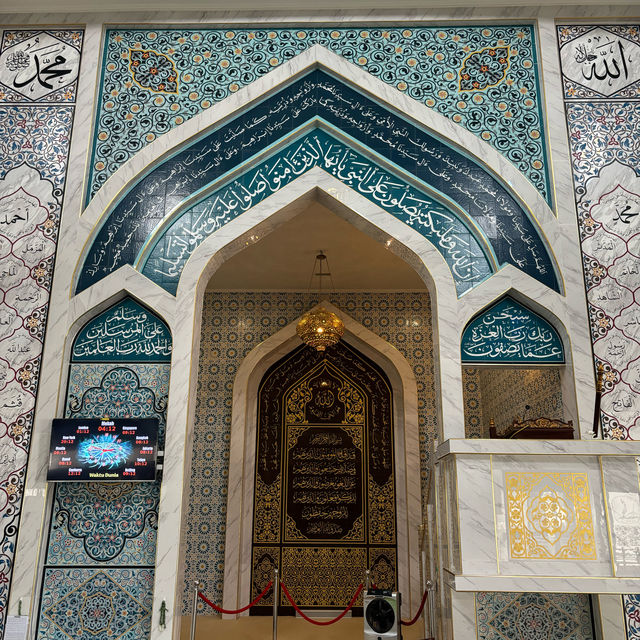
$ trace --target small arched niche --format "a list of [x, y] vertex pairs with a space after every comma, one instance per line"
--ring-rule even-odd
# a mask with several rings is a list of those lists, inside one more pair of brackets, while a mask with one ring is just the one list
[[574, 418], [567, 409], [566, 359], [563, 341], [559, 333], [549, 321], [510, 295], [505, 295], [472, 318], [463, 331], [461, 343], [461, 354], [466, 438], [483, 438], [496, 437], [519, 437], [508, 435], [514, 423], [542, 418], [555, 422], [567, 422]]

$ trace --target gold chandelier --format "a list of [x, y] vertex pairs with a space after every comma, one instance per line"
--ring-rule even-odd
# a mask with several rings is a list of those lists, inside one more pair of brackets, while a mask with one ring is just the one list
[[[335, 345], [342, 337], [345, 331], [344, 324], [336, 314], [322, 307], [318, 307], [307, 312], [303, 315], [296, 328], [297, 334], [305, 344], [319, 351], [324, 351], [327, 347]], [[314, 276], [319, 277], [320, 291], [322, 295], [322, 277], [327, 276], [331, 277], [326, 256], [321, 250], [315, 259], [310, 280], [310, 286]], [[322, 271], [325, 260], [327, 264], [327, 271]], [[320, 267], [316, 273], [316, 265]]]

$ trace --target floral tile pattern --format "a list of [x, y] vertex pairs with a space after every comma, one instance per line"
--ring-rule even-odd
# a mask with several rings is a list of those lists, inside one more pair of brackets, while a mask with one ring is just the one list
[[528, 593], [481, 593], [476, 594], [476, 615], [478, 640], [593, 640], [589, 595]]
[[0, 398], [0, 447], [6, 460], [0, 480], [0, 637], [3, 632], [24, 484], [38, 382], [65, 180], [75, 98], [75, 78], [78, 72], [83, 36], [82, 30], [36, 31], [32, 30], [4, 30], [0, 38], [0, 218], [2, 225], [0, 232]]
[[[38, 640], [58, 640], [69, 637], [75, 640], [93, 640], [97, 637], [141, 640], [149, 635], [158, 517], [160, 481], [132, 483], [57, 483], [49, 534], [45, 574], [42, 587]], [[65, 417], [157, 417], [160, 422], [160, 437], [164, 434], [170, 370], [171, 337], [163, 322], [131, 299], [124, 299], [88, 322], [78, 333], [73, 345], [65, 413]], [[129, 341], [117, 339], [133, 334], [145, 348], [140, 358], [151, 351], [160, 362], [130, 362], [132, 350]], [[104, 362], [104, 352], [109, 353], [115, 362]]]
[[637, 593], [633, 595], [627, 595], [623, 596], [623, 603], [626, 617], [627, 635], [627, 640], [636, 640], [640, 639], [640, 597]]
[[640, 284], [638, 273], [640, 226], [640, 183], [635, 170], [640, 158], [639, 136], [640, 126], [640, 68], [636, 60], [640, 47], [640, 34], [637, 25], [558, 26], [565, 95], [565, 104], [570, 140], [591, 331], [596, 363], [604, 365], [605, 373], [602, 407], [602, 424], [605, 435], [617, 439], [640, 439], [640, 390], [637, 380], [640, 369], [640, 334], [636, 329], [640, 311], [637, 294]]
[[[640, 440], [640, 334], [637, 329], [640, 318], [640, 270], [640, 180], [636, 174], [639, 158], [640, 106], [638, 53], [640, 49], [640, 30], [638, 24], [600, 25], [558, 25], [562, 75], [585, 281], [595, 364], [604, 367], [604, 385], [601, 409], [601, 422], [604, 438]], [[640, 613], [636, 596], [623, 596], [629, 638], [639, 637], [637, 619]]]
[[[218, 292], [210, 291], [205, 294], [203, 312], [190, 491], [185, 526], [185, 585], [198, 578], [204, 585], [203, 591], [214, 601], [219, 601], [222, 594], [229, 449], [233, 384], [237, 370], [245, 356], [258, 344], [297, 318], [319, 301], [316, 294], [291, 292]], [[430, 452], [437, 429], [436, 414], [435, 380], [430, 301], [427, 291], [383, 293], [339, 292], [326, 296], [330, 302], [398, 349], [412, 366], [417, 381], [421, 470], [424, 494], [426, 486]], [[183, 597], [183, 615], [191, 611], [191, 591], [186, 588]]]
[[77, 640], [81, 638], [109, 638], [113, 640], [137, 640], [148, 637], [151, 629], [152, 597], [154, 573], [153, 569], [131, 569], [47, 568], [44, 577], [44, 594], [42, 600], [42, 609], [37, 636], [37, 640]]
[[395, 28], [310, 28], [306, 26], [282, 29], [206, 29], [139, 28], [107, 29], [87, 199], [91, 198], [111, 174], [145, 145], [315, 44], [322, 45], [408, 95], [434, 109], [489, 143], [518, 167], [548, 200], [550, 191], [538, 76], [539, 72], [534, 28], [530, 25], [508, 25]]

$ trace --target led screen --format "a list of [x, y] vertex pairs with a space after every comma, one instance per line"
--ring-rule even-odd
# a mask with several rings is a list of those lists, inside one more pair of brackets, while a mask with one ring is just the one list
[[47, 481], [153, 481], [156, 475], [158, 418], [146, 418], [144, 419], [118, 419], [110, 420], [88, 419], [53, 419], [50, 452]]

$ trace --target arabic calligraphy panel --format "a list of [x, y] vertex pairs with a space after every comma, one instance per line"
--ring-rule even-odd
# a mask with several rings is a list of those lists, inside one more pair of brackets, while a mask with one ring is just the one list
[[0, 84], [3, 90], [0, 94], [0, 101], [40, 101], [71, 102], [75, 101], [75, 92], [80, 62], [80, 53], [83, 32], [79, 30], [73, 31], [62, 30], [56, 31], [21, 31], [4, 31], [0, 56]]
[[559, 364], [564, 362], [564, 352], [562, 343], [557, 332], [547, 321], [508, 296], [482, 312], [468, 324], [463, 333], [461, 346], [463, 362], [502, 363], [520, 363]]
[[[369, 546], [376, 545], [376, 551], [386, 550], [386, 558], [394, 558], [389, 565], [395, 569], [396, 541], [392, 400], [391, 389], [383, 373], [375, 364], [342, 341], [324, 353], [316, 352], [303, 345], [289, 353], [266, 372], [259, 387], [255, 490], [254, 497], [253, 556], [259, 564], [253, 567], [252, 585], [259, 584], [264, 554], [258, 551], [280, 545], [283, 580], [299, 594], [294, 597], [299, 604], [310, 607], [345, 607], [359, 581], [359, 569], [366, 569]], [[274, 519], [274, 513], [282, 524], [274, 527], [264, 525]], [[252, 591], [252, 599], [260, 593]]]
[[566, 99], [599, 96], [636, 96], [635, 86], [640, 80], [640, 45], [637, 26], [630, 25], [623, 27], [597, 27], [587, 26], [577, 27], [559, 26], [560, 52]]

